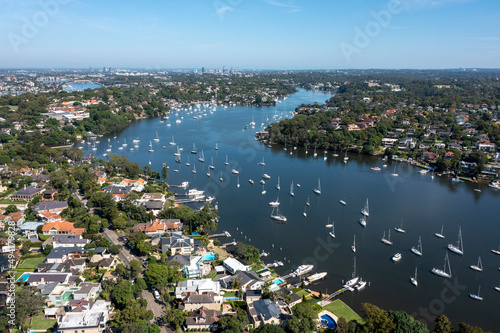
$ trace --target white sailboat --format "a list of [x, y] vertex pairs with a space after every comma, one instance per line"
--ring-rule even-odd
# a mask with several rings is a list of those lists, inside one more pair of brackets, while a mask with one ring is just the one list
[[279, 192], [280, 188], [280, 178], [278, 175], [278, 182], [276, 186], [276, 188]]
[[332, 228], [331, 232], [329, 232], [329, 234], [332, 238], [336, 238], [335, 237], [334, 222], [332, 222], [332, 224], [331, 228]]
[[248, 180], [251, 185], [254, 185], [254, 181], [251, 179]]
[[172, 135], [172, 140], [169, 144], [173, 146], [177, 145], [176, 144], [174, 139], [174, 135]]
[[280, 222], [286, 222], [287, 220], [287, 218], [279, 212], [279, 207], [277, 206], [275, 207], [274, 207], [272, 212], [270, 216], [271, 218], [272, 219], [273, 219]]
[[190, 166], [189, 157], [188, 155], [188, 161], [186, 162], [186, 166], [190, 167], [188, 166]]
[[237, 188], [240, 188], [239, 175], [237, 178]]
[[228, 156], [226, 155], [225, 165], [227, 166], [228, 164]]
[[262, 162], [257, 163], [262, 166], [265, 166], [264, 157], [262, 158]]
[[360, 218], [359, 222], [361, 226], [366, 228], [367, 223], [366, 220], [366, 216], [365, 218], [364, 216]]
[[218, 146], [216, 142], [215, 147], [215, 148], [213, 149], [218, 150]]
[[156, 137], [152, 140], [155, 142], [159, 142], [160, 141], [159, 136], [157, 131], [156, 133]]
[[310, 206], [310, 203], [309, 196], [307, 197], [306, 206]]
[[350, 280], [348, 280], [345, 284], [345, 286], [351, 288], [358, 283], [359, 279], [360, 280], [356, 273], [356, 258], [354, 255], [353, 261], [354, 259], [353, 268], [353, 272]]
[[317, 188], [314, 189], [313, 192], [318, 195], [321, 195], [321, 187], [320, 180], [318, 177], [318, 184]]
[[194, 164], [192, 172], [194, 174], [196, 174], [196, 169]]
[[307, 217], [307, 206], [305, 206], [305, 211], [304, 209], [303, 216], [306, 217]]
[[483, 267], [480, 255], [478, 259], [478, 264], [476, 265], [471, 265], [470, 268], [476, 271], [481, 272], [483, 271]]
[[500, 255], [500, 245], [498, 250], [492, 249], [491, 252], [497, 255]]
[[154, 152], [153, 148], [152, 147], [152, 142], [150, 141], [148, 153], [149, 151], [150, 153]]
[[211, 157], [211, 164], [209, 165], [209, 169], [213, 169], [211, 170], [215, 169], [215, 167], [213, 161], [213, 157]]
[[399, 262], [402, 258], [402, 257], [401, 253], [397, 253], [392, 257], [392, 261], [396, 263], [397, 262]]
[[204, 153], [202, 149], [201, 154], [201, 155], [198, 160], [202, 163], [203, 163], [205, 162]]
[[352, 244], [351, 248], [352, 252], [356, 253], [356, 245], [355, 240], [356, 238], [354, 234], [353, 246]]
[[191, 153], [192, 154], [197, 154], [197, 151], [194, 143], [193, 142], [193, 147]]
[[365, 206], [361, 211], [361, 214], [367, 217], [369, 216], [369, 211], [368, 198], [367, 198]]
[[385, 238], [385, 230], [383, 236], [381, 240], [384, 244], [389, 245], [393, 245], [393, 244], [390, 240], [390, 230], [389, 228], [388, 234], [388, 238]]
[[396, 173], [396, 167], [398, 166], [395, 166], [392, 174], [390, 175], [394, 177], [396, 177], [400, 175]]
[[339, 201], [340, 204], [345, 206], [346, 205], [346, 201], [342, 199], [342, 200]]
[[291, 183], [290, 192], [290, 196], [294, 197], [292, 196], [294, 196], [293, 187], [293, 182]]
[[480, 292], [481, 286], [479, 286], [477, 296], [476, 294], [472, 294], [472, 293], [469, 295], [472, 299], [480, 301], [484, 300], [482, 299], [484, 298], [480, 296]]
[[405, 231], [402, 227], [402, 222], [400, 227], [396, 227], [394, 228], [396, 232], [403, 233], [405, 233]]
[[412, 284], [416, 287], [418, 286], [417, 275], [417, 266], [415, 269], [415, 273], [414, 277], [411, 277], [410, 280]]
[[276, 207], [280, 205], [279, 201], [279, 197], [277, 197], [276, 201], [269, 202], [269, 205], [272, 207]]
[[412, 247], [411, 250], [415, 255], [422, 256], [423, 252], [422, 253], [422, 248], [421, 237], [419, 236], [418, 244], [417, 247]]
[[435, 236], [439, 238], [444, 239], [445, 237], [443, 234], [443, 230], [444, 226], [442, 224], [442, 227], [440, 233], [435, 233]]
[[222, 171], [221, 172], [220, 179], [219, 177], [220, 182], [223, 182]]
[[[448, 253], [446, 253], [445, 258], [445, 262], [442, 270], [437, 268], [434, 268], [430, 271], [434, 274], [445, 278], [450, 278], [452, 277], [450, 264], [449, 261]], [[448, 267], [448, 271], [447, 269]]]
[[457, 244], [456, 246], [452, 244], [450, 244], [448, 245], [448, 249], [452, 252], [457, 253], [455, 254], [463, 255], [463, 243], [462, 238], [461, 227], [459, 227], [459, 232]]

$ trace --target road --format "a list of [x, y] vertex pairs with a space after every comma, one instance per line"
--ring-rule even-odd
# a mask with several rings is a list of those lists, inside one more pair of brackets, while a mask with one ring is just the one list
[[122, 245], [122, 247], [118, 255], [124, 265], [128, 266], [132, 260], [137, 260], [142, 262], [141, 258], [139, 258], [132, 254], [129, 250], [129, 249], [124, 246], [125, 244], [118, 239], [120, 237], [118, 233], [117, 232], [113, 230], [105, 229], [103, 233], [106, 238], [110, 240], [113, 244], [114, 245]]

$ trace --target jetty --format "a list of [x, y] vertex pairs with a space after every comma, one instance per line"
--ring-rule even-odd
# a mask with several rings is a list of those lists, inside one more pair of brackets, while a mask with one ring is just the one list
[[223, 231], [222, 233], [209, 235], [208, 237], [209, 239], [223, 237], [231, 237], [231, 234], [227, 231]]
[[330, 303], [336, 297], [342, 294], [347, 291], [352, 291], [355, 289], [348, 287], [343, 287], [342, 289], [338, 290], [322, 300], [320, 304], [322, 306], [324, 306]]

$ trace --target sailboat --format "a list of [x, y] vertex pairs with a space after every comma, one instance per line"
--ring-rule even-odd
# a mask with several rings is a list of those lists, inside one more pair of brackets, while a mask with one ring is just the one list
[[342, 200], [339, 201], [340, 204], [345, 206], [346, 205], [346, 201], [342, 199]]
[[314, 189], [313, 192], [318, 195], [321, 195], [321, 187], [320, 180], [318, 177], [318, 184], [317, 188]]
[[292, 196], [294, 196], [293, 187], [293, 182], [291, 183], [290, 192], [290, 196], [294, 197]]
[[317, 157], [316, 147], [315, 149], [314, 147], [314, 152], [313, 156], [316, 157]]
[[400, 176], [396, 173], [396, 167], [398, 166], [395, 166], [392, 174], [390, 175], [394, 177]]
[[197, 154], [197, 151], [194, 143], [193, 142], [193, 147], [191, 153], [192, 154]]
[[390, 240], [390, 230], [389, 228], [388, 237], [389, 238], [385, 238], [385, 230], [383, 236], [381, 240], [381, 241], [387, 245], [391, 245], [393, 244]]
[[415, 269], [415, 273], [414, 277], [411, 277], [410, 280], [412, 284], [416, 287], [418, 286], [417, 275], [417, 266]]
[[304, 209], [303, 216], [306, 217], [307, 217], [307, 206], [305, 206], [305, 211]]
[[248, 180], [251, 185], [254, 185], [254, 181], [251, 179]]
[[190, 167], [188, 166], [190, 166], [189, 157], [188, 155], [188, 162], [186, 162], [186, 166]]
[[181, 156], [181, 152], [180, 147], [177, 147], [177, 150], [174, 154], [174, 156], [179, 157]]
[[274, 207], [272, 212], [270, 216], [272, 220], [273, 219], [276, 220], [280, 222], [286, 222], [287, 220], [287, 218], [279, 212], [279, 206], [275, 206], [277, 207]]
[[262, 162], [257, 163], [262, 166], [265, 166], [264, 158], [263, 156]]
[[222, 182], [223, 182], [222, 172], [221, 170], [221, 175], [219, 179], [221, 183]]
[[192, 172], [194, 174], [196, 174], [196, 169], [194, 164]]
[[348, 280], [345, 284], [346, 287], [350, 287], [351, 288], [358, 283], [359, 279], [359, 277], [357, 277], [356, 270], [356, 258], [354, 255], [353, 272], [350, 280]]
[[121, 145], [124, 147], [128, 146], [127, 145], [125, 137], [124, 139], [124, 143]]
[[456, 246], [452, 244], [450, 244], [448, 245], [448, 249], [452, 252], [457, 253], [455, 254], [463, 255], [463, 243], [462, 238], [461, 227], [459, 227], [459, 232], [457, 244]]
[[306, 206], [310, 206], [310, 204], [309, 195], [306, 202]]
[[228, 156], [226, 155], [225, 165], [227, 166], [228, 164]]
[[482, 260], [481, 262], [481, 257], [479, 256], [478, 260], [478, 264], [476, 265], [471, 265], [470, 268], [476, 271], [481, 272], [483, 271]]
[[211, 164], [209, 165], [209, 169], [213, 169], [211, 170], [215, 169], [215, 167], [213, 161], [213, 157], [211, 157]]
[[356, 250], [356, 245], [355, 240], [356, 238], [354, 234], [354, 239], [352, 247], [351, 245], [351, 249], [355, 254]]
[[402, 223], [401, 222], [401, 227], [396, 227], [394, 228], [396, 232], [403, 233], [405, 233], [405, 231], [402, 227]]
[[269, 205], [272, 207], [276, 207], [280, 205], [279, 201], [279, 197], [277, 197], [276, 201], [269, 202]]
[[215, 148], [213, 149], [218, 150], [218, 146], [216, 142], [215, 147]]
[[367, 217], [369, 216], [369, 211], [368, 198], [367, 198], [365, 206], [361, 211], [361, 214]]
[[[446, 253], [445, 257], [445, 261], [444, 265], [443, 270], [435, 268], [432, 269], [431, 272], [436, 275], [446, 278], [450, 278], [452, 277], [450, 264], [449, 261], [448, 253]], [[448, 267], [448, 272], [447, 270]]]
[[159, 136], [157, 131], [156, 133], [156, 137], [152, 140], [155, 142], [159, 142], [160, 141]]
[[239, 175], [237, 178], [237, 188], [240, 188]]
[[208, 169], [207, 176], [207, 177], [211, 177], [210, 169], [209, 171]]
[[365, 218], [364, 216], [360, 218], [359, 223], [360, 223], [362, 227], [366, 227], [367, 223], [366, 220], [366, 216]]
[[441, 233], [435, 233], [435, 236], [439, 238], [443, 239], [445, 238], [443, 234], [443, 226], [444, 228], [443, 224], [440, 232]]
[[279, 192], [280, 188], [280, 178], [278, 175], [278, 182], [276, 186], [276, 188]]
[[480, 296], [480, 292], [481, 286], [479, 286], [477, 296], [476, 294], [472, 294], [472, 293], [469, 295], [472, 299], [480, 301], [484, 300], [482, 299], [484, 298]]
[[327, 161], [327, 153], [328, 152], [324, 151], [324, 155], [323, 160], [326, 161]]
[[204, 153], [202, 149], [201, 156], [200, 155], [199, 160], [202, 164], [203, 163], [205, 162]]
[[176, 144], [174, 139], [174, 135], [172, 135], [172, 140], [169, 144], [173, 146], [177, 145]]
[[419, 236], [418, 244], [417, 247], [412, 247], [411, 250], [415, 255], [422, 256], [423, 252], [422, 253], [422, 248], [421, 237]]
[[335, 238], [334, 221], [333, 223], [332, 221], [332, 229], [330, 233], [329, 231], [329, 235], [333, 238]]
[[152, 149], [152, 142], [150, 141], [148, 153], [149, 151], [151, 153], [155, 151]]

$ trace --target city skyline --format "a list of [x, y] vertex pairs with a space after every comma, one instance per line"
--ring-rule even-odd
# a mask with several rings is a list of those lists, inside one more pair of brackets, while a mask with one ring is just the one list
[[268, 0], [251, 1], [238, 0], [192, 1], [186, 4], [167, 1], [143, 5], [130, 1], [121, 1], [120, 5], [95, 1], [49, 0], [23, 0], [14, 3], [2, 0], [4, 10], [0, 17], [0, 29], [4, 37], [0, 43], [1, 68], [100, 68], [104, 67], [160, 69], [169, 68], [227, 68], [280, 70], [364, 68], [411, 69], [472, 68], [500, 68], [500, 36], [486, 23], [496, 22], [500, 15], [498, 2], [475, 0], [424, 0], [354, 1], [347, 3], [326, 3], [322, 1], [282, 1]]

